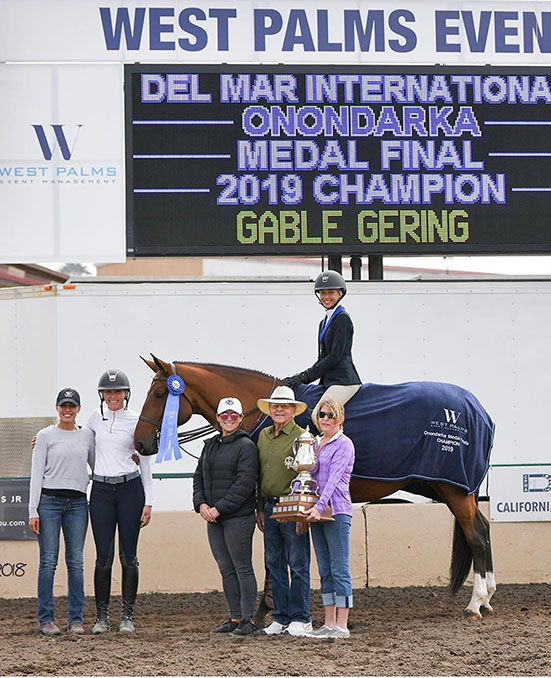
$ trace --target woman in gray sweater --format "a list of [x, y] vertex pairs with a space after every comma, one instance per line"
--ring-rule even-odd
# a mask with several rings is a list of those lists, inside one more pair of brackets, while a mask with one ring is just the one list
[[83, 570], [83, 551], [88, 522], [88, 505], [86, 494], [88, 479], [88, 465], [93, 470], [94, 462], [94, 433], [88, 429], [76, 426], [76, 417], [80, 409], [80, 397], [77, 391], [71, 388], [65, 388], [57, 395], [56, 408], [59, 418], [59, 422], [39, 431], [33, 451], [29, 505], [29, 526], [32, 532], [38, 535], [40, 558], [38, 581], [38, 619], [42, 633], [47, 636], [59, 635], [60, 631], [55, 623], [53, 590], [54, 576], [58, 560], [60, 531], [63, 530], [65, 545], [65, 558], [68, 575], [68, 614], [67, 631], [79, 634], [84, 633], [83, 622], [84, 589]]

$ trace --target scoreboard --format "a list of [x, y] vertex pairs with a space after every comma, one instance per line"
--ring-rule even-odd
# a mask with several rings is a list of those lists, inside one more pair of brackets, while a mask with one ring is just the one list
[[128, 256], [182, 255], [364, 255], [534, 253], [551, 252], [551, 68], [442, 67], [171, 65], [125, 65], [127, 213]]

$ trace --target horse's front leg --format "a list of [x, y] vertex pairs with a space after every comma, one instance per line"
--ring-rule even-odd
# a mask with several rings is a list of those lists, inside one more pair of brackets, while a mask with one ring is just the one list
[[261, 595], [255, 615], [255, 620], [256, 624], [259, 629], [264, 627], [264, 620], [266, 615], [274, 609], [273, 599], [272, 594], [271, 577], [269, 569], [265, 566], [265, 576], [264, 589]]

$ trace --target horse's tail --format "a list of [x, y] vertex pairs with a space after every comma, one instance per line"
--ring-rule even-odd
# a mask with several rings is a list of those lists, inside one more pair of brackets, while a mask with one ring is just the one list
[[473, 559], [471, 550], [458, 520], [455, 517], [452, 551], [452, 556], [450, 568], [450, 586], [452, 595], [456, 594], [464, 583], [470, 571]]

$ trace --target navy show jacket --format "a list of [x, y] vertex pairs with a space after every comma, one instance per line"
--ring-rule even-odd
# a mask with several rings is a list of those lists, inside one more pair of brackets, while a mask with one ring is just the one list
[[[326, 387], [333, 385], [347, 385], [362, 384], [361, 379], [354, 365], [351, 354], [352, 348], [354, 329], [352, 321], [347, 312], [343, 310], [332, 318], [328, 328], [323, 337], [319, 342], [318, 360], [307, 371], [308, 383], [320, 378], [320, 384]], [[321, 335], [325, 322], [325, 317], [320, 323], [317, 337]]]

